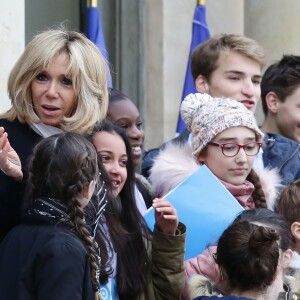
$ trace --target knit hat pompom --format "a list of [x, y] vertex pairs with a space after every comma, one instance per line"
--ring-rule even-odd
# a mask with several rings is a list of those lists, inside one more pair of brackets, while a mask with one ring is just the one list
[[207, 103], [213, 100], [214, 98], [207, 94], [199, 93], [192, 94], [192, 93], [188, 95], [187, 95], [182, 102], [180, 110], [181, 112], [181, 116], [183, 120], [185, 123], [187, 129], [191, 132], [192, 132], [192, 127], [195, 111], [196, 113], [197, 108], [202, 106], [202, 105]]
[[259, 128], [252, 112], [247, 109], [242, 103], [228, 98], [214, 98], [208, 95], [196, 93], [188, 95], [182, 102], [181, 107], [181, 114], [187, 128], [192, 134], [192, 147], [194, 156], [197, 156], [215, 136], [222, 132], [226, 129], [240, 126], [249, 128], [255, 132], [257, 141], [261, 141], [263, 137], [263, 134]]

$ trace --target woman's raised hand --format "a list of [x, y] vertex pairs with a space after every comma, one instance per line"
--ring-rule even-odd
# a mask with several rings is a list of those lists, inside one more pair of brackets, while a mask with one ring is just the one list
[[8, 139], [8, 135], [5, 131], [3, 127], [0, 127], [0, 167], [1, 171], [5, 173], [8, 176], [12, 177], [17, 180], [22, 180], [23, 176], [20, 159], [17, 153], [16, 152], [11, 146]]

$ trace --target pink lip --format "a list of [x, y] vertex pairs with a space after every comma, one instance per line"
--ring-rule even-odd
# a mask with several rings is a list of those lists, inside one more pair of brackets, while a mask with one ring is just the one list
[[232, 172], [236, 175], [244, 175], [246, 173], [246, 169], [242, 168], [237, 168], [239, 169], [231, 169]]
[[255, 102], [252, 100], [244, 99], [246, 100], [243, 100], [239, 101], [249, 109], [253, 108], [255, 106]]
[[120, 185], [121, 181], [119, 179], [115, 179], [111, 178], [112, 184], [114, 187], [118, 187]]
[[45, 115], [49, 115], [49, 116], [57, 114], [57, 112], [61, 109], [59, 108], [54, 106], [48, 105], [42, 105], [41, 107], [43, 112]]

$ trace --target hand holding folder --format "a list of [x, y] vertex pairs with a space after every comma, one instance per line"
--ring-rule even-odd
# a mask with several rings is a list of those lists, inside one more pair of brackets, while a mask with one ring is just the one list
[[[243, 208], [218, 179], [204, 164], [193, 174], [164, 197], [176, 208], [179, 220], [186, 225], [187, 229], [186, 246], [186, 251], [185, 260], [197, 256], [206, 249], [208, 245], [215, 244], [222, 233], [227, 227], [243, 209]], [[154, 211], [151, 207], [144, 217], [150, 229], [153, 230], [155, 222]]]

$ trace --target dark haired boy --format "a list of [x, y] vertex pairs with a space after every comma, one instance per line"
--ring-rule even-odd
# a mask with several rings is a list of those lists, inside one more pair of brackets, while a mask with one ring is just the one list
[[300, 56], [288, 55], [284, 55], [281, 60], [269, 66], [263, 76], [261, 84], [261, 93], [262, 105], [265, 118], [261, 130], [266, 133], [264, 141], [263, 154], [263, 162], [266, 167], [277, 168], [282, 178], [282, 184], [286, 185], [300, 178], [300, 84]]

